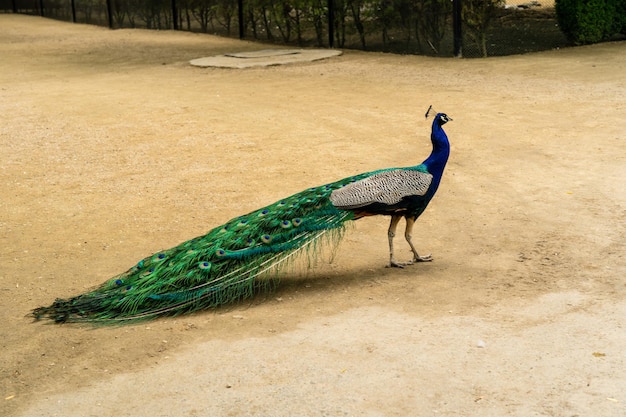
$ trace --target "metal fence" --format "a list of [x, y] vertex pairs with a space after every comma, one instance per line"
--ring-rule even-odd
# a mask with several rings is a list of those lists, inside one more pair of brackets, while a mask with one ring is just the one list
[[[175, 29], [260, 40], [290, 45], [349, 48], [400, 53], [445, 56], [460, 54], [465, 57], [477, 57], [515, 54], [557, 48], [567, 45], [567, 40], [558, 27], [552, 2], [542, 5], [536, 1], [512, 0], [453, 0], [461, 6], [455, 19], [452, 0], [117, 0], [0, 0], [0, 11], [5, 12], [36, 14], [55, 19], [120, 28]], [[454, 30], [454, 21], [458, 27]]]

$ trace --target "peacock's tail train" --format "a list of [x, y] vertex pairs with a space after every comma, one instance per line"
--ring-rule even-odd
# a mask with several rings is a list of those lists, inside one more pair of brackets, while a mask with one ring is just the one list
[[340, 237], [345, 222], [354, 219], [354, 213], [335, 208], [329, 199], [332, 191], [372, 174], [365, 173], [322, 186], [308, 189], [263, 208], [233, 219], [201, 236], [143, 259], [126, 272], [110, 279], [92, 291], [67, 299], [57, 299], [51, 306], [34, 309], [31, 315], [36, 319], [48, 318], [57, 322], [88, 322], [119, 323], [187, 312], [218, 306], [251, 296], [259, 284], [258, 278], [267, 272], [278, 268], [296, 255], [313, 247], [323, 237]]

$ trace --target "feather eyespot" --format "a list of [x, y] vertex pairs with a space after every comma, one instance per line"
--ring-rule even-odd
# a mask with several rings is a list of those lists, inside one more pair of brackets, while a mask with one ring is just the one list
[[288, 220], [283, 220], [280, 225], [281, 227], [286, 229], [291, 227], [292, 223]]
[[159, 254], [156, 257], [157, 260], [163, 260], [165, 258], [165, 254], [161, 254], [163, 253]]
[[269, 210], [265, 209], [258, 213], [259, 217], [262, 217], [268, 214], [269, 212]]
[[138, 268], [142, 268], [144, 265], [144, 260], [142, 260], [138, 262], [137, 266]]
[[249, 220], [243, 219], [245, 220], [241, 220], [237, 225], [238, 227], [242, 227], [247, 225], [248, 221]]
[[297, 227], [298, 225], [299, 227], [302, 223], [302, 219], [300, 218], [296, 218], [292, 220], [292, 224]]
[[222, 257], [226, 255], [226, 251], [222, 250], [223, 249], [219, 249], [216, 251], [216, 255], [219, 257]]
[[268, 244], [266, 243], [270, 243], [272, 240], [272, 236], [270, 235], [263, 235], [261, 238], [262, 242]]
[[247, 239], [246, 244], [249, 246], [253, 246], [255, 242], [253, 239]]
[[132, 289], [132, 285], [131, 287], [130, 285], [126, 287], [126, 291], [130, 291]]
[[116, 281], [115, 279], [115, 284], [119, 286], [123, 285], [123, 281], [121, 279], [117, 279]]
[[209, 262], [200, 262], [198, 266], [199, 268], [203, 270], [207, 270], [211, 268], [211, 263]]

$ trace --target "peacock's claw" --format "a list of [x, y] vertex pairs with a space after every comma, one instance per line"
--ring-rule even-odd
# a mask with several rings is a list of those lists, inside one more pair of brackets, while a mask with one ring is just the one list
[[407, 265], [412, 263], [413, 262], [401, 263], [394, 261], [390, 261], [390, 263], [385, 267], [390, 268], [403, 268]]
[[412, 265], [416, 263], [425, 262], [431, 262], [433, 259], [431, 254], [427, 254], [429, 255], [421, 256], [416, 256], [411, 260], [407, 262], [398, 262], [392, 259], [389, 264], [385, 267], [392, 268], [403, 268], [406, 266]]
[[429, 255], [421, 256], [416, 256], [412, 261], [412, 263], [423, 262], [430, 262], [433, 260], [432, 255], [433, 254], [427, 254]]

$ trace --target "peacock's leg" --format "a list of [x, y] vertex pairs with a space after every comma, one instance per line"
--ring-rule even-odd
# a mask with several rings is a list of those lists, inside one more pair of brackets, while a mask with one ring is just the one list
[[392, 215], [390, 225], [388, 231], [389, 246], [390, 252], [390, 260], [389, 267], [394, 267], [403, 268], [404, 264], [399, 263], [395, 261], [394, 255], [393, 240], [394, 239], [397, 226], [402, 217], [401, 215]]
[[412, 261], [406, 263], [405, 265], [409, 265], [418, 262], [427, 262], [432, 261], [432, 256], [433, 255], [429, 254], [425, 256], [420, 256], [416, 250], [412, 242], [412, 232], [414, 223], [416, 219], [412, 217], [406, 217], [406, 222], [405, 237], [413, 253], [414, 257]]

